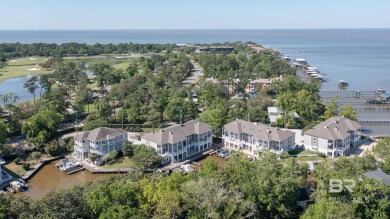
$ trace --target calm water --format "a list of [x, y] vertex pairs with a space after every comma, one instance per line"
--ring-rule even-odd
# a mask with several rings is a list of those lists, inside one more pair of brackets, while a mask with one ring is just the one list
[[71, 175], [68, 175], [60, 171], [55, 165], [56, 162], [51, 162], [42, 167], [43, 168], [39, 171], [27, 182], [29, 187], [27, 191], [21, 193], [17, 193], [18, 195], [22, 195], [30, 197], [35, 200], [39, 199], [45, 196], [49, 192], [55, 189], [60, 188], [70, 188], [76, 185], [82, 185], [89, 181], [106, 178], [117, 174], [93, 174], [85, 170]]
[[[28, 76], [24, 76], [26, 77], [21, 77], [8, 79], [2, 82], [0, 82], [0, 95], [11, 92], [14, 92], [19, 98], [17, 101], [17, 103], [28, 101], [33, 99], [33, 94], [29, 93], [26, 88], [23, 87], [24, 83], [28, 80]], [[40, 91], [39, 87], [36, 91], [36, 98], [40, 97], [39, 96]]]

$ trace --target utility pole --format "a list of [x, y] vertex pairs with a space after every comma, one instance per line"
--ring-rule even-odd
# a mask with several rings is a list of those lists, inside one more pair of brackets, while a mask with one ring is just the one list
[[182, 109], [180, 109], [179, 113], [180, 111], [180, 128], [182, 125]]

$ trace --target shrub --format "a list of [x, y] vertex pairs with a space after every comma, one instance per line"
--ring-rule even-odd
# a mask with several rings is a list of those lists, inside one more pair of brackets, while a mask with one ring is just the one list
[[67, 150], [66, 144], [65, 143], [55, 142], [57, 141], [53, 141], [48, 144], [46, 144], [45, 149], [44, 147], [46, 153], [52, 156], [57, 156], [62, 154], [66, 152]]
[[20, 158], [16, 158], [13, 160], [15, 163], [15, 164], [19, 165], [21, 161], [21, 159]]
[[111, 151], [108, 155], [108, 156], [104, 158], [104, 163], [106, 163], [110, 164], [114, 162], [115, 161], [119, 154], [117, 151]]
[[322, 158], [326, 158], [326, 154], [322, 153], [318, 153], [318, 156]]
[[30, 168], [30, 164], [28, 163], [24, 163], [23, 162], [22, 167], [24, 170], [29, 170]]

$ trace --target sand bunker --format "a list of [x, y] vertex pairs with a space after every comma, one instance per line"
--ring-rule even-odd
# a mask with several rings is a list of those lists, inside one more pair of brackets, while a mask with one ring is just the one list
[[37, 68], [31, 68], [26, 70], [31, 71], [38, 71], [42, 69]]
[[31, 60], [36, 60], [38, 58], [28, 58]]

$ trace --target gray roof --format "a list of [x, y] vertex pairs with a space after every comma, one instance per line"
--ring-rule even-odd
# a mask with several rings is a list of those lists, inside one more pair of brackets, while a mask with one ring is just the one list
[[126, 133], [128, 133], [126, 131], [119, 129], [113, 129], [105, 127], [102, 127], [94, 129], [93, 130], [81, 133], [75, 136], [76, 139], [83, 140], [87, 140], [85, 139], [95, 142], [100, 140], [104, 140], [111, 139], [116, 136]]
[[344, 117], [332, 117], [317, 125], [311, 129], [307, 130], [304, 134], [321, 138], [331, 140], [346, 139], [350, 134], [347, 132], [352, 131], [356, 131], [360, 129], [361, 125], [358, 123], [352, 120], [348, 119]]
[[380, 169], [379, 170], [371, 171], [365, 172], [367, 173], [362, 174], [362, 176], [364, 176], [368, 178], [375, 179], [381, 181], [383, 180], [386, 185], [390, 185], [390, 175], [389, 175], [385, 173]]
[[192, 120], [185, 123], [180, 126], [179, 124], [173, 125], [164, 129], [161, 129], [160, 132], [152, 133], [145, 134], [142, 138], [149, 141], [153, 142], [157, 144], [162, 145], [169, 143], [173, 144], [182, 141], [186, 140], [186, 137], [193, 134], [201, 134], [207, 132], [212, 131], [212, 127], [209, 125], [205, 123], [196, 120]]
[[260, 123], [254, 123], [239, 119], [236, 119], [236, 120], [232, 122], [225, 125], [224, 127], [224, 131], [227, 131], [237, 133], [245, 133], [251, 135], [253, 135], [253, 138], [262, 140], [267, 141], [275, 141], [280, 142], [294, 136], [295, 138], [295, 133], [288, 130], [283, 130], [276, 128]]

